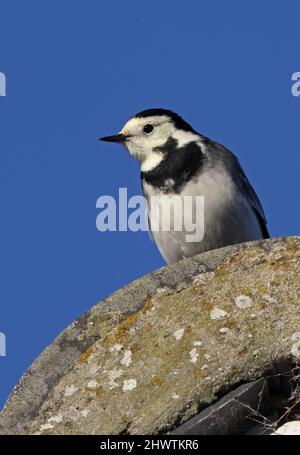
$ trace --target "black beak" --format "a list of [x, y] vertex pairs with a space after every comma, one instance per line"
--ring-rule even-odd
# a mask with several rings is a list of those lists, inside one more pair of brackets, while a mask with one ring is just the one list
[[108, 136], [99, 138], [99, 140], [109, 142], [117, 142], [121, 143], [125, 141], [125, 140], [129, 137], [123, 134], [115, 134], [117, 135]]

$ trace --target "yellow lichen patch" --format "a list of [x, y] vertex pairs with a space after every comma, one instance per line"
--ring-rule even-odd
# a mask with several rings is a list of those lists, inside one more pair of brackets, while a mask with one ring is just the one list
[[[237, 322], [235, 320], [231, 319], [226, 319], [226, 323], [225, 326], [229, 329], [236, 329], [237, 327]], [[220, 324], [222, 325], [221, 322]]]
[[156, 377], [152, 379], [151, 383], [156, 386], [158, 386], [162, 384], [163, 382], [163, 380], [161, 378], [157, 377]]
[[130, 348], [133, 354], [137, 352], [141, 349], [141, 346], [137, 343], [133, 343], [135, 344], [132, 344]]
[[257, 281], [255, 284], [255, 288], [258, 292], [262, 294], [267, 293], [267, 288], [266, 286], [262, 286], [260, 282], [261, 281]]
[[98, 398], [102, 395], [103, 391], [103, 388], [101, 386], [98, 386], [94, 387], [86, 387], [83, 389], [81, 389], [90, 395], [87, 397], [87, 401], [90, 402], [93, 398], [93, 394]]
[[112, 327], [113, 327], [122, 320], [124, 319], [124, 314], [118, 311], [117, 313], [107, 315], [103, 314], [99, 315], [95, 315], [89, 318], [86, 329], [85, 333], [85, 337], [97, 337], [106, 338], [107, 334], [111, 333]]
[[99, 398], [102, 394], [103, 390], [102, 387], [96, 387], [95, 390], [96, 397]]
[[148, 311], [153, 307], [153, 303], [151, 298], [149, 298], [151, 297], [147, 298], [144, 305], [141, 309], [140, 311], [143, 313], [147, 313], [147, 311]]
[[208, 373], [204, 370], [203, 370], [200, 368], [195, 367], [192, 371], [192, 375], [195, 377], [207, 377], [208, 375]]
[[278, 270], [279, 269], [284, 270], [288, 270], [290, 267], [290, 263], [293, 262], [294, 258], [292, 258], [288, 255], [281, 255], [280, 257], [268, 263], [270, 267], [274, 270]]
[[126, 334], [128, 330], [131, 326], [137, 319], [139, 311], [131, 315], [120, 324], [113, 329], [113, 334], [107, 337], [108, 342], [114, 342], [121, 337]]
[[226, 279], [226, 274], [220, 270], [216, 272], [214, 276], [214, 280], [216, 283], [220, 283], [225, 277]]
[[91, 355], [93, 352], [93, 346], [90, 346], [86, 351], [82, 353], [79, 359], [80, 363], [85, 363]]

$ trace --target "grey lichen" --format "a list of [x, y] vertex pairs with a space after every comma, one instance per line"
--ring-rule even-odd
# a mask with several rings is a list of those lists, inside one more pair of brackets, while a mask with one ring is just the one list
[[[161, 270], [159, 285], [146, 293], [141, 304], [133, 305], [134, 311], [125, 312], [122, 305], [109, 308], [105, 314], [105, 301], [100, 313], [98, 308], [88, 316], [82, 336], [94, 340], [64, 373], [41, 404], [36, 413], [26, 425], [25, 432], [33, 434], [118, 434], [126, 432], [132, 434], [156, 434], [170, 429], [184, 421], [215, 400], [220, 391], [229, 390], [239, 383], [256, 379], [268, 372], [283, 359], [299, 357], [300, 306], [300, 288], [299, 237], [285, 239], [275, 239], [227, 249], [225, 254], [219, 251], [203, 255], [182, 262], [190, 263], [192, 270], [196, 260], [203, 267], [186, 279], [179, 279], [176, 286], [166, 286]], [[179, 263], [172, 268], [174, 274], [183, 265]]]

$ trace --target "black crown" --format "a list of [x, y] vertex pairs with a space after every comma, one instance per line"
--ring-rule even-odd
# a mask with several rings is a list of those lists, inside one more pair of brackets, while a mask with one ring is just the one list
[[160, 116], [165, 115], [169, 117], [177, 129], [184, 130], [184, 131], [195, 132], [195, 131], [183, 118], [173, 111], [161, 108], [151, 108], [153, 109], [148, 109], [140, 112], [135, 115], [136, 118], [145, 118], [153, 116]]

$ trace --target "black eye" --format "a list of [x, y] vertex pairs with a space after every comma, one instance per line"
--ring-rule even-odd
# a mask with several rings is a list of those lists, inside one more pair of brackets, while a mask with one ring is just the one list
[[145, 124], [143, 128], [143, 130], [146, 134], [150, 134], [153, 130], [154, 129], [153, 125], [149, 124]]

